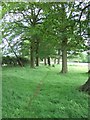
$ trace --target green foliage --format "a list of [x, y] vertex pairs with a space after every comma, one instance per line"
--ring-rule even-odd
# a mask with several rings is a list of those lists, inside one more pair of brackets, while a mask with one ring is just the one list
[[[2, 2], [2, 25], [3, 27], [2, 32], [3, 38], [4, 38], [8, 37], [8, 41], [11, 45], [12, 40], [18, 36], [20, 36], [18, 44], [15, 44], [12, 46], [14, 50], [16, 50], [15, 48], [17, 45], [20, 49], [19, 48], [18, 53], [24, 57], [28, 56], [29, 58], [31, 54], [30, 48], [32, 44], [32, 40], [33, 42], [33, 50], [34, 54], [33, 55], [37, 56], [37, 54], [40, 58], [44, 58], [50, 56], [57, 55], [57, 50], [60, 49], [60, 50], [65, 49], [69, 52], [72, 51], [79, 53], [86, 50], [87, 49], [86, 44], [85, 45], [86, 39], [84, 34], [88, 33], [89, 29], [86, 29], [89, 27], [87, 27], [89, 23], [88, 17], [89, 10], [87, 9], [85, 9], [83, 14], [81, 15], [84, 16], [85, 14], [86, 18], [82, 20], [78, 20], [80, 16], [78, 13], [80, 12], [81, 14], [82, 10], [82, 6], [84, 3], [75, 2], [75, 3], [66, 2], [48, 3], [38, 3], [32, 2], [34, 3], [20, 2], [14, 2], [16, 3], [10, 2], [6, 3]], [[35, 53], [37, 48], [38, 48], [38, 53]], [[10, 18], [9, 20], [5, 19], [9, 17], [6, 16], [9, 16]], [[86, 5], [89, 3], [87, 2], [84, 4]], [[66, 40], [66, 45], [65, 43]], [[9, 53], [11, 52], [10, 50]]]
[[[6, 64], [4, 65], [8, 66], [17, 66], [18, 65], [17, 58], [8, 56], [3, 56], [2, 59], [2, 65]], [[18, 58], [22, 63], [24, 65], [29, 63], [29, 60], [27, 58], [19, 57]]]
[[81, 53], [80, 56], [81, 61], [84, 63], [88, 63], [88, 58], [87, 54], [85, 54]]

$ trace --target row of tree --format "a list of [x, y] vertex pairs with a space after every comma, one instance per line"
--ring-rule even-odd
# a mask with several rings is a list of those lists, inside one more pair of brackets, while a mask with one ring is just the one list
[[[26, 3], [20, 2], [22, 3], [13, 2], [7, 3], [2, 3], [2, 21], [3, 29], [2, 27], [3, 41], [4, 43], [3, 50], [5, 54], [8, 48], [8, 53], [13, 52], [16, 57], [18, 62], [21, 66], [19, 58], [18, 60], [18, 56], [22, 56], [23, 57], [28, 56], [30, 59], [30, 64], [32, 68], [35, 68], [35, 62], [37, 67], [39, 64], [39, 58], [44, 59], [42, 58], [47, 59], [45, 58], [51, 59], [49, 58], [56, 55], [56, 54], [60, 55], [60, 51], [62, 55], [62, 73], [66, 73], [67, 71], [67, 52], [72, 53], [81, 52], [85, 50], [86, 50], [85, 40], [87, 40], [86, 37], [88, 37], [88, 27], [89, 21], [88, 19], [89, 15], [89, 11], [88, 6], [89, 8], [89, 3], [87, 2], [77, 2], [69, 3], [71, 2], [51, 3]], [[7, 47], [5, 52], [5, 49], [6, 45], [5, 44], [7, 41]]]
[[90, 29], [89, 24], [90, 16], [90, 5], [88, 0], [87, 1], [81, 2], [76, 1], [72, 2], [50, 2], [52, 3], [44, 2], [35, 2], [31, 3], [27, 2], [8, 2], [6, 3], [2, 2], [2, 31], [3, 39], [2, 44], [3, 54], [11, 54], [13, 53], [16, 58], [19, 65], [23, 66], [21, 62], [20, 57], [28, 57], [30, 60], [30, 64], [31, 68], [34, 68], [36, 63], [36, 66], [39, 66], [39, 59], [44, 59], [45, 63], [47, 58], [48, 59], [48, 63], [50, 63], [50, 57], [62, 56], [62, 68], [61, 72], [66, 74], [68, 70], [67, 65], [67, 57], [68, 53], [71, 54], [80, 53], [78, 52], [86, 51], [88, 48], [88, 41], [90, 34]]

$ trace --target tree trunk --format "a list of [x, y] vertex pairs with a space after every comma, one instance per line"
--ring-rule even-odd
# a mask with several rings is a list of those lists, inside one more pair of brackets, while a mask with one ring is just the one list
[[39, 58], [40, 57], [36, 56], [36, 66], [39, 66]]
[[47, 65], [46, 58], [44, 58], [44, 65], [46, 66]]
[[90, 74], [90, 70], [88, 70], [89, 75]]
[[39, 66], [39, 40], [37, 38], [36, 47], [36, 66]]
[[[87, 92], [90, 96], [90, 51], [89, 48], [87, 53], [88, 55], [88, 66], [89, 70], [88, 71], [89, 77], [85, 84], [81, 86], [80, 86], [79, 90], [82, 91]], [[87, 33], [88, 31], [88, 38], [90, 38], [90, 31], [88, 26], [89, 26], [89, 25], [89, 21], [87, 25], [88, 25], [87, 27], [88, 29]], [[90, 7], [88, 7], [88, 17], [87, 15], [88, 22], [90, 18], [89, 11]], [[88, 40], [88, 48], [90, 45], [90, 40]]]
[[67, 73], [68, 69], [67, 71], [67, 38], [65, 38], [62, 42], [62, 68], [61, 72], [63, 73]]
[[57, 64], [60, 64], [60, 49], [58, 49], [58, 59]]
[[30, 52], [31, 50], [30, 59], [30, 64], [31, 68], [32, 68], [36, 67], [34, 65], [34, 45], [33, 41], [31, 41], [31, 45]]
[[60, 58], [59, 56], [57, 63], [58, 64], [60, 64]]
[[81, 86], [80, 86], [79, 90], [85, 92], [87, 92], [90, 96], [90, 77], [89, 77], [85, 84]]
[[49, 67], [51, 65], [50, 61], [50, 57], [47, 58], [48, 62]]
[[56, 58], [54, 58], [54, 64], [56, 64]]
[[66, 50], [62, 50], [62, 71], [60, 72], [64, 73], [67, 73], [67, 51]]
[[17, 61], [19, 65], [19, 66], [23, 67], [24, 66], [21, 61], [18, 57], [17, 55]]

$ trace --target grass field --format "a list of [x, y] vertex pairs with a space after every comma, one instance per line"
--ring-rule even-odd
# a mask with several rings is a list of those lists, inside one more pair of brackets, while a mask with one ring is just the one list
[[41, 66], [35, 69], [30, 69], [29, 66], [25, 67], [26, 68], [14, 67], [3, 67], [2, 77], [3, 91], [3, 108], [2, 115], [3, 113], [3, 118], [22, 118], [20, 117], [27, 118], [80, 118], [87, 117], [88, 115], [88, 95], [84, 93], [78, 91], [78, 87], [84, 83], [87, 79], [87, 73], [86, 75], [87, 70], [87, 66], [69, 66], [69, 70], [68, 74], [62, 75], [64, 74], [59, 74], [60, 68], [58, 65], [54, 67], [49, 67]]

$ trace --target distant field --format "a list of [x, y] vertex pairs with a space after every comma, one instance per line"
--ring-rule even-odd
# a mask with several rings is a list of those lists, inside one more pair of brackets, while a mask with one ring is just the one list
[[55, 67], [49, 67], [41, 66], [35, 69], [30, 69], [30, 67], [28, 66], [23, 68], [17, 67], [3, 67], [2, 77], [3, 91], [3, 108], [2, 115], [3, 113], [3, 118], [49, 118], [80, 118], [87, 117], [88, 115], [88, 95], [84, 93], [78, 91], [78, 87], [83, 84], [87, 80], [87, 76], [86, 72], [88, 71], [88, 67], [87, 66], [79, 65], [69, 65], [69, 71], [68, 73], [64, 75], [59, 73], [61, 68], [60, 69], [60, 65], [56, 65]]

